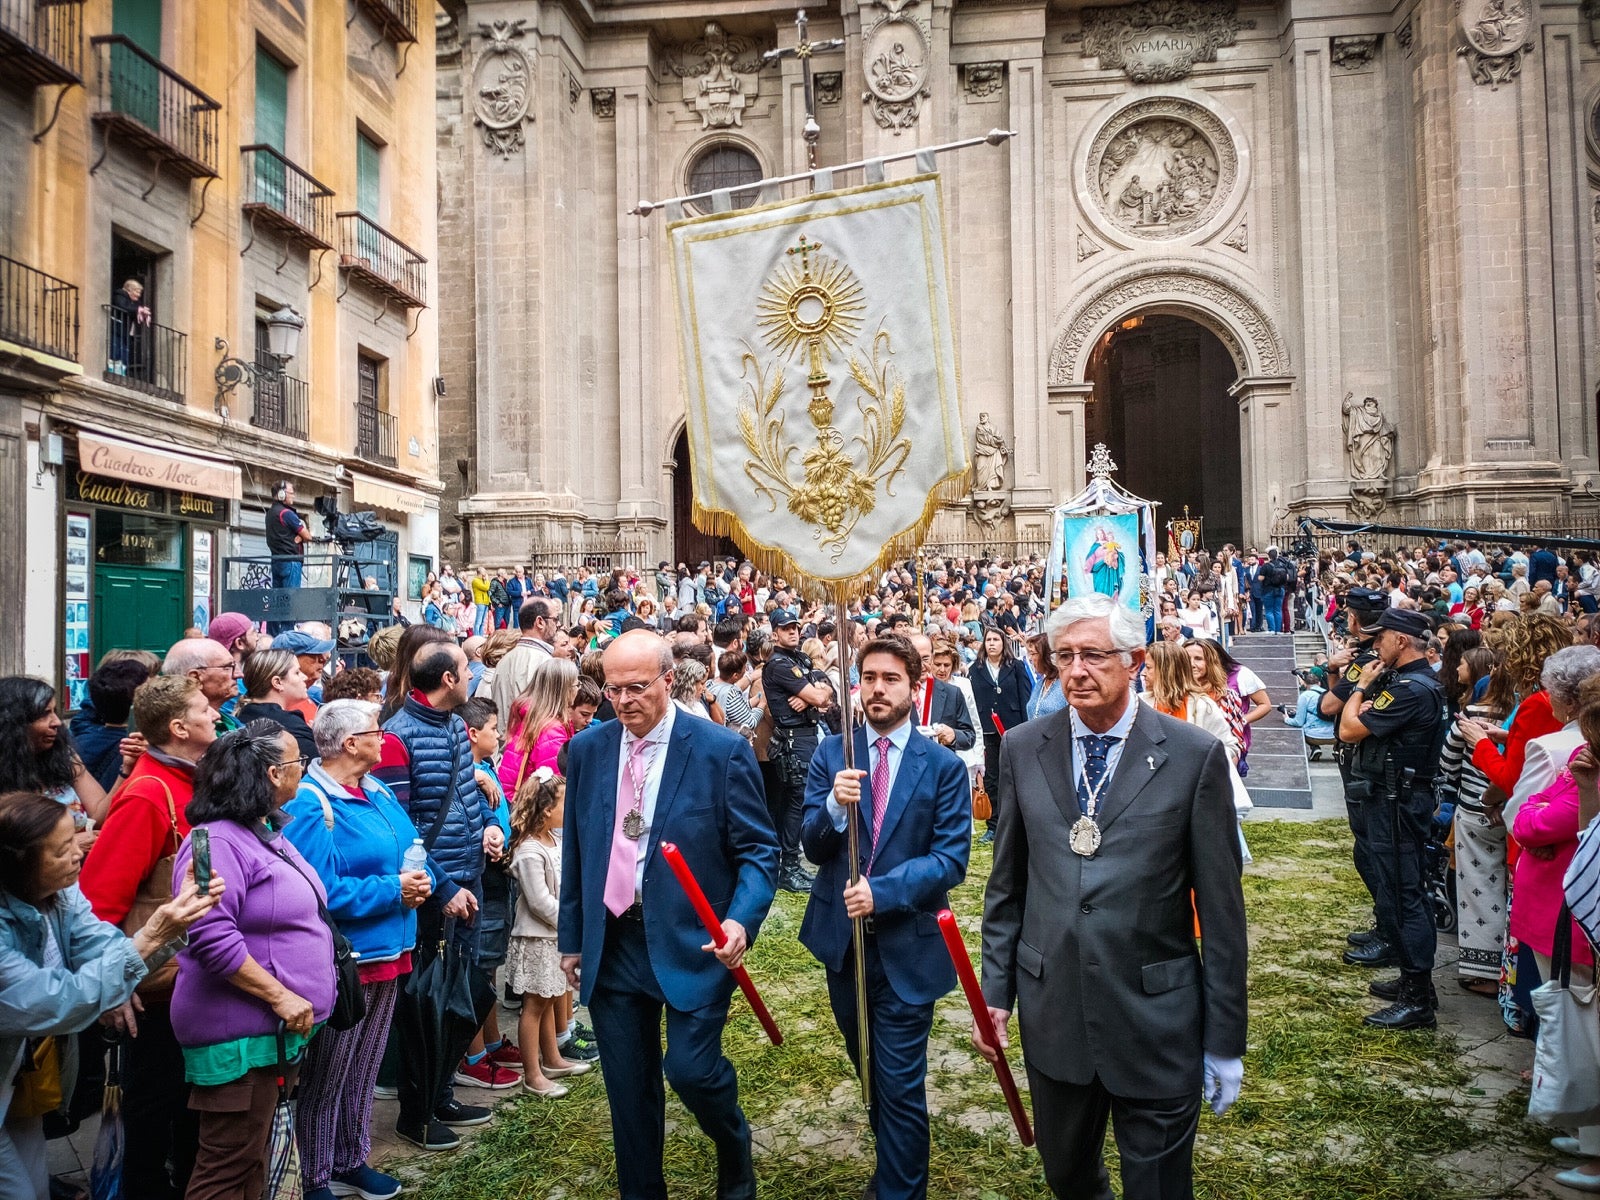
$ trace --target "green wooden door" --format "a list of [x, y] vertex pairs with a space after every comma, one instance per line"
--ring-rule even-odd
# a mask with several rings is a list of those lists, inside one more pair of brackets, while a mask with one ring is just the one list
[[[133, 117], [156, 133], [161, 131], [160, 74], [153, 65], [121, 45], [109, 46], [113, 110]], [[113, 33], [125, 36], [153, 58], [160, 59], [162, 51], [162, 0], [114, 0], [113, 17]]]
[[110, 649], [144, 649], [163, 655], [182, 635], [187, 625], [188, 600], [183, 572], [97, 564], [94, 574], [94, 606], [92, 663]]
[[[264, 49], [258, 48], [256, 53], [255, 142], [270, 146], [281, 154], [286, 154], [287, 111], [289, 69]], [[254, 157], [255, 200], [284, 212], [285, 206], [286, 171], [282, 162], [270, 155], [258, 152]]]

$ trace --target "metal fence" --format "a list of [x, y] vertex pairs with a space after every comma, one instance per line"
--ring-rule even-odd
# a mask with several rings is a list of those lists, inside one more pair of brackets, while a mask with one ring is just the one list
[[938, 558], [948, 561], [957, 558], [969, 560], [978, 559], [994, 562], [1014, 563], [1035, 556], [1042, 562], [1047, 558], [1050, 550], [1050, 540], [1045, 538], [1014, 540], [985, 540], [979, 539], [926, 544], [923, 549], [926, 561]]
[[82, 82], [82, 0], [0, 0], [0, 61], [5, 62], [7, 72], [40, 84]]
[[105, 304], [102, 308], [105, 322], [107, 364], [102, 376], [106, 381], [171, 400], [182, 401], [187, 375], [187, 340], [185, 334], [152, 321], [139, 321], [136, 313]]
[[[1533, 538], [1592, 539], [1600, 543], [1600, 516], [1585, 513], [1559, 523], [1533, 522], [1515, 513], [1497, 513], [1487, 518], [1481, 514], [1475, 519], [1440, 518], [1404, 523], [1444, 530], [1458, 530], [1485, 545], [1521, 545]], [[1423, 534], [1387, 532], [1376, 529], [1370, 532], [1341, 532], [1321, 529], [1313, 525], [1303, 532], [1298, 517], [1285, 517], [1273, 525], [1272, 542], [1286, 549], [1302, 538], [1309, 538], [1319, 551], [1343, 552], [1352, 537], [1365, 548], [1377, 550], [1424, 545], [1431, 549], [1434, 542]]]
[[609, 537], [602, 533], [578, 541], [534, 543], [530, 548], [528, 564], [531, 572], [544, 572], [547, 576], [557, 569], [569, 575], [579, 566], [600, 574], [619, 568], [642, 573], [653, 568], [647, 540], [641, 537]]
[[94, 119], [117, 127], [125, 137], [163, 155], [163, 162], [191, 176], [216, 176], [218, 160], [218, 115], [221, 105], [122, 34], [95, 36], [91, 41], [99, 56], [99, 95], [95, 103]]
[[79, 322], [79, 295], [77, 287], [6, 257], [0, 256], [0, 338], [72, 362], [78, 361]]

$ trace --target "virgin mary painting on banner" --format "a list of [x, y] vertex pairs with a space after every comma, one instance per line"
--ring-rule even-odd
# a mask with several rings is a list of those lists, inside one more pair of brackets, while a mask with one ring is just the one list
[[1068, 596], [1079, 596], [1097, 593], [1110, 596], [1134, 611], [1142, 611], [1139, 521], [1137, 512], [1062, 518], [1064, 549], [1063, 556]]

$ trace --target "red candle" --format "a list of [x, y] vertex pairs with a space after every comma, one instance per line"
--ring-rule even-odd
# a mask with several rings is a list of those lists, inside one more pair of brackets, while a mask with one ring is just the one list
[[[939, 913], [937, 920], [949, 954], [952, 960], [978, 1030], [983, 1031], [986, 1043], [993, 1024], [954, 915], [948, 908]], [[1035, 1140], [1029, 1119], [1023, 1107], [1017, 1087], [1003, 1052], [997, 1049], [997, 1056], [993, 1066], [1019, 1137], [1024, 1146], [1032, 1146]]]
[[[721, 924], [688, 865], [675, 844], [662, 842], [661, 851], [711, 938], [712, 943], [719, 948], [725, 944], [726, 937]], [[731, 969], [737, 983], [773, 1045], [782, 1045], [782, 1036], [743, 965]]]

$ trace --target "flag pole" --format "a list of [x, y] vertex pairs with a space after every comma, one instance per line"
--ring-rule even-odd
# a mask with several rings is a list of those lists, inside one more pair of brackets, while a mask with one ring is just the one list
[[[836, 583], [833, 591], [836, 619], [840, 691], [839, 695], [843, 770], [854, 770], [854, 714], [849, 680], [852, 648], [851, 631], [847, 628], [848, 596], [845, 583]], [[863, 1102], [870, 1109], [872, 1103], [870, 1035], [866, 995], [866, 978], [864, 940], [864, 918], [857, 916], [852, 919], [853, 935], [853, 960], [859, 1072]], [[858, 804], [847, 817], [847, 850], [850, 867], [850, 883], [853, 888], [860, 880], [860, 825]]]

